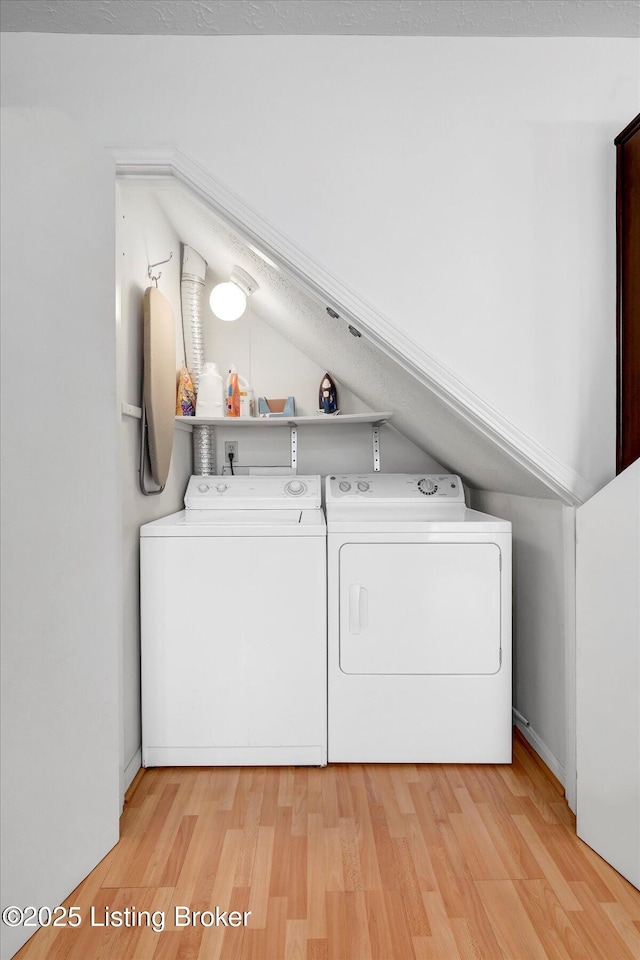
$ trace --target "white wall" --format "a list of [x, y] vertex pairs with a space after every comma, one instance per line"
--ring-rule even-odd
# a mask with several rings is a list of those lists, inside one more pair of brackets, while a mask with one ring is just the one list
[[[232, 323], [221, 321], [207, 308], [212, 285], [227, 279], [210, 268], [207, 272], [203, 326], [206, 359], [217, 362], [224, 377], [232, 361], [236, 363], [241, 374], [252, 384], [256, 398], [295, 396], [297, 414], [314, 415], [318, 408], [318, 391], [325, 370], [298, 349], [263, 319], [251, 301], [244, 316]], [[325, 426], [301, 427], [298, 433], [299, 454], [298, 473], [315, 474], [373, 472], [372, 426], [329, 423]], [[239, 441], [239, 469], [250, 466], [290, 466], [290, 437], [287, 429], [234, 427], [233, 422], [216, 430], [216, 460], [218, 472], [223, 472], [225, 439]], [[384, 472], [441, 472], [444, 467], [390, 425], [385, 425], [380, 433], [381, 467]], [[370, 413], [370, 408], [344, 384], [337, 381], [340, 408], [343, 413]]]
[[572, 644], [573, 615], [572, 584], [567, 582], [571, 575], [566, 552], [573, 556], [573, 539], [566, 529], [565, 511], [572, 510], [557, 502], [472, 490], [471, 502], [475, 508], [511, 521], [513, 541], [513, 628], [514, 664], [513, 706], [531, 725], [517, 724], [569, 793], [570, 785], [565, 783], [567, 759], [571, 762], [566, 742], [573, 735], [567, 724], [567, 702], [565, 694], [568, 678], [566, 670], [567, 643]]
[[577, 511], [577, 670], [578, 792], [577, 829], [579, 836], [640, 889], [640, 461], [635, 462]]
[[[299, 427], [297, 434], [297, 470], [298, 474], [373, 473], [372, 424], [346, 424], [333, 421], [325, 424]], [[231, 439], [238, 442], [239, 463], [238, 473], [248, 472], [248, 468], [277, 467], [281, 473], [290, 469], [291, 455], [290, 431], [285, 427], [235, 427], [231, 424], [216, 428], [216, 449], [218, 472], [228, 472], [228, 465], [224, 466], [224, 442]], [[380, 470], [389, 473], [441, 473], [445, 469], [431, 457], [408, 440], [390, 424], [384, 424], [379, 430]]]
[[468, 386], [596, 489], [612, 476], [614, 461], [614, 263], [615, 157], [612, 139], [637, 111], [640, 52], [636, 40], [577, 38], [129, 37], [6, 34], [2, 36], [4, 101], [61, 106], [105, 143], [115, 146], [173, 144], [210, 171], [325, 267], [389, 317], [392, 323], [461, 378]]
[[[118, 646], [120, 634], [120, 567], [114, 305], [114, 166], [105, 152], [88, 143], [64, 115], [40, 111], [2, 111], [2, 691], [2, 872], [3, 904], [56, 906], [69, 894], [118, 839], [119, 795], [119, 721]], [[7, 960], [33, 930], [2, 925], [2, 959]]]
[[[175, 430], [171, 470], [163, 494], [146, 498], [140, 491], [138, 478], [140, 441], [140, 420], [125, 416], [120, 416], [120, 480], [122, 572], [122, 731], [122, 792], [126, 789], [140, 766], [141, 734], [140, 707], [139, 529], [141, 524], [182, 509], [184, 492], [191, 469], [191, 433], [180, 429]], [[150, 284], [147, 274], [147, 265], [165, 259], [173, 252], [172, 261], [158, 268], [162, 275], [157, 285], [172, 305], [176, 327], [176, 348], [178, 368], [183, 359], [181, 326], [180, 281], [181, 258], [180, 239], [155, 203], [142, 193], [128, 190], [118, 186], [116, 253], [118, 296], [117, 334], [118, 380], [118, 409], [123, 401], [138, 407], [141, 403], [142, 337], [142, 302], [144, 291]], [[148, 487], [153, 490], [156, 486], [148, 475]]]

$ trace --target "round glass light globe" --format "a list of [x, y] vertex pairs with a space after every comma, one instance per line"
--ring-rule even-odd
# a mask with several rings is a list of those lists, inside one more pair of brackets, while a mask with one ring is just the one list
[[210, 298], [210, 306], [213, 313], [220, 319], [226, 321], [233, 321], [241, 317], [246, 308], [247, 298], [243, 291], [234, 283], [230, 281], [216, 285], [213, 289]]

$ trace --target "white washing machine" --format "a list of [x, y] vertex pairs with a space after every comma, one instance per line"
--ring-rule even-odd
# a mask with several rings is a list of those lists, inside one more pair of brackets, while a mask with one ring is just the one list
[[368, 475], [326, 477], [326, 506], [328, 537], [328, 758], [330, 762], [365, 762], [508, 763], [511, 759], [511, 523], [466, 508], [462, 481], [455, 475], [414, 476], [375, 473]]
[[326, 645], [326, 527], [321, 505], [321, 477], [276, 477], [272, 476], [191, 477], [185, 497], [185, 510], [141, 527], [142, 715], [143, 765], [325, 765], [327, 757]]

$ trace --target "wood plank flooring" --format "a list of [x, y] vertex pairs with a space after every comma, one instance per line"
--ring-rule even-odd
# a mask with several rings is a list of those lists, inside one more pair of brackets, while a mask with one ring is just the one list
[[[525, 745], [516, 739], [512, 766], [336, 765], [325, 768], [191, 768], [147, 770], [123, 811], [120, 842], [65, 902], [80, 907], [84, 921], [78, 929], [42, 929], [17, 953], [18, 960], [545, 960], [636, 960], [640, 955], [640, 894], [575, 836], [574, 820], [554, 780], [546, 776]], [[215, 920], [215, 910], [250, 911], [247, 926], [174, 926], [175, 905], [204, 912], [205, 921]], [[136, 926], [91, 927], [89, 920], [92, 905], [98, 921], [128, 909], [165, 912], [166, 926], [157, 933], [142, 914]]]

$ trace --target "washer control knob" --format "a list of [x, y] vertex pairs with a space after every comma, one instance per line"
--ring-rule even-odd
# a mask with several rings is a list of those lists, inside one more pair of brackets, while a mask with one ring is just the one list
[[209, 489], [209, 485], [204, 483], [199, 485], [198, 486], [198, 491], [202, 493], [206, 493]]
[[299, 480], [292, 480], [285, 485], [285, 493], [292, 496], [299, 496], [305, 493], [307, 489], [307, 487], [305, 483]]
[[347, 492], [351, 490], [351, 485], [348, 481], [344, 481], [344, 480], [339, 482], [339, 489], [343, 492]]
[[228, 485], [224, 483], [218, 483], [216, 487], [216, 491], [220, 494], [221, 494], [225, 493], [228, 488]]
[[369, 482], [365, 481], [358, 481], [357, 485], [357, 489], [361, 492], [365, 492], [369, 490], [370, 486]]
[[421, 493], [425, 495], [432, 495], [436, 493], [438, 489], [438, 486], [431, 478], [427, 477], [422, 479], [418, 481], [418, 488]]

